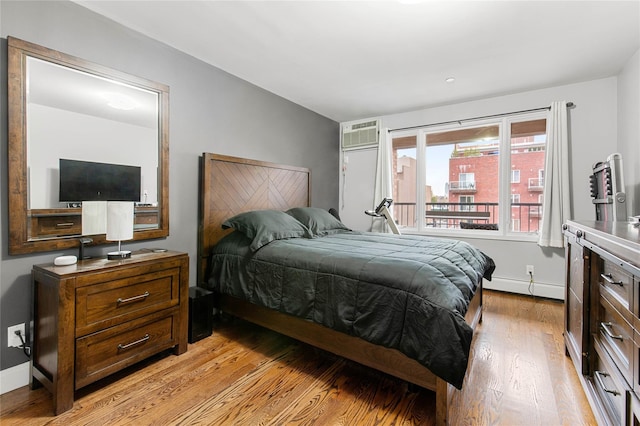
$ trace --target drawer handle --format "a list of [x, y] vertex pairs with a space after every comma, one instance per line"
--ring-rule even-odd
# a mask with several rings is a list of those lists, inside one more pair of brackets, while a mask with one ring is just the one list
[[130, 348], [143, 343], [150, 339], [150, 335], [149, 334], [145, 334], [145, 336], [140, 339], [130, 343], [126, 344], [118, 344], [118, 349], [119, 351], [126, 350]]
[[74, 223], [72, 222], [67, 222], [65, 223], [57, 223], [55, 226], [58, 228], [63, 228], [73, 227], [74, 225]]
[[622, 281], [614, 281], [612, 275], [613, 274], [604, 274], [604, 273], [600, 275], [608, 284], [617, 285], [623, 287], [624, 285]]
[[612, 327], [612, 323], [610, 322], [601, 322], [601, 325], [600, 323], [602, 329], [609, 338], [620, 340], [624, 340], [623, 336], [621, 335], [615, 335], [611, 332], [610, 327]]
[[117, 304], [121, 304], [134, 302], [141, 301], [147, 298], [150, 294], [147, 290], [143, 294], [124, 299], [120, 298], [117, 299]]
[[607, 389], [602, 380], [602, 376], [607, 377], [611, 376], [608, 373], [599, 371], [594, 371], [594, 376], [600, 388], [602, 388], [605, 392], [613, 394], [615, 396], [621, 395], [617, 390], [611, 389]]

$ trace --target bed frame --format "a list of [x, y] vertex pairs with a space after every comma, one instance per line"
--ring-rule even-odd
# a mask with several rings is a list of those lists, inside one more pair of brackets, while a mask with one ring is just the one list
[[[310, 205], [310, 173], [309, 169], [207, 153], [201, 157], [200, 177], [198, 255], [198, 283], [205, 284], [209, 255], [216, 242], [230, 231], [221, 229], [222, 222], [232, 216], [246, 211], [262, 209], [286, 210], [290, 208]], [[419, 386], [436, 392], [436, 421], [438, 425], [446, 425], [450, 408], [454, 405], [459, 393], [456, 388], [433, 374], [430, 370], [396, 350], [372, 344], [361, 339], [338, 332], [312, 322], [248, 303], [233, 297], [221, 295], [218, 299], [220, 309], [226, 313], [265, 327], [327, 351], [378, 370]], [[473, 329], [482, 319], [482, 285], [480, 285], [464, 318]]]

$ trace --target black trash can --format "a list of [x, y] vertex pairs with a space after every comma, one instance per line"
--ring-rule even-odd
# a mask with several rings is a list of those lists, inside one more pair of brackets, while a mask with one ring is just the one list
[[193, 343], [211, 335], [213, 326], [214, 293], [206, 289], [199, 287], [189, 287], [189, 321], [188, 342]]

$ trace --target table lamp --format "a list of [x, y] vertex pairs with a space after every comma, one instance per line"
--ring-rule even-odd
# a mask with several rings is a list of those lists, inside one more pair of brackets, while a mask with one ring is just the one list
[[93, 239], [87, 236], [94, 235], [105, 234], [107, 225], [107, 201], [82, 201], [82, 235], [80, 239], [79, 258], [80, 260], [85, 259], [84, 250], [85, 245], [93, 242]]
[[131, 251], [125, 250], [121, 250], [121, 241], [133, 239], [134, 221], [134, 202], [110, 201], [107, 204], [107, 215], [106, 240], [111, 241], [118, 241], [118, 252], [109, 252], [107, 256], [109, 260], [131, 258]]

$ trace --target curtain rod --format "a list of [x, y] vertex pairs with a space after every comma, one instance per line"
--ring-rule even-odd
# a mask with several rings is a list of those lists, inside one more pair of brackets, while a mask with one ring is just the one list
[[[389, 132], [415, 129], [419, 128], [430, 127], [455, 123], [462, 124], [463, 122], [472, 121], [483, 119], [494, 118], [520, 114], [541, 111], [546, 110], [550, 110], [550, 106], [545, 107], [516, 111], [505, 113], [482, 116], [464, 119], [447, 121], [443, 122], [420, 125], [406, 127], [393, 129], [390, 129]], [[572, 102], [567, 102], [566, 107], [569, 108], [576, 105]]]

